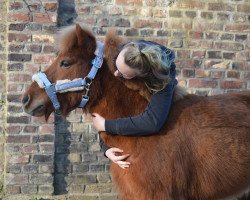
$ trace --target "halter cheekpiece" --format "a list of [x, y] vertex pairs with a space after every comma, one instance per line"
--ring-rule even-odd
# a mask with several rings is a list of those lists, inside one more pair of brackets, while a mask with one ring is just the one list
[[82, 108], [87, 104], [87, 103], [89, 99], [88, 92], [89, 92], [92, 81], [95, 77], [97, 73], [99, 68], [102, 66], [103, 60], [103, 45], [101, 42], [97, 42], [98, 49], [98, 53], [94, 59], [92, 61], [92, 67], [90, 71], [86, 77], [72, 80], [58, 80], [56, 84], [49, 81], [45, 73], [41, 72], [38, 73], [33, 75], [32, 78], [33, 81], [36, 81], [40, 88], [44, 88], [46, 92], [52, 103], [55, 110], [55, 113], [59, 114], [60, 112], [60, 104], [57, 97], [56, 93], [62, 93], [66, 92], [75, 91], [85, 90], [85, 92], [82, 96], [81, 102], [79, 106], [77, 107]]

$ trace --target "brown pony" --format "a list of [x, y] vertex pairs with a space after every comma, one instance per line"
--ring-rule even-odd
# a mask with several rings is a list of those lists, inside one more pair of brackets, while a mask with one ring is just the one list
[[[169, 118], [161, 132], [152, 136], [140, 137], [112, 136], [102, 132], [101, 136], [107, 145], [121, 148], [131, 156], [127, 160], [132, 163], [128, 170], [122, 169], [113, 163], [111, 167], [113, 181], [117, 186], [121, 200], [185, 200], [204, 200], [221, 199], [238, 196], [249, 188], [250, 184], [250, 91], [231, 93], [209, 97], [205, 97], [188, 94], [173, 103]], [[97, 112], [109, 119], [134, 115], [142, 112], [147, 104], [145, 86], [138, 80], [123, 80], [114, 76], [113, 58], [119, 45], [124, 42], [122, 38], [111, 33], [106, 36], [104, 51], [104, 63], [93, 81], [89, 95], [90, 99], [83, 111], [87, 113]], [[65, 79], [73, 79], [86, 76], [91, 67], [91, 60], [95, 57], [96, 41], [95, 36], [88, 30], [76, 25], [64, 31], [59, 40], [59, 53], [55, 60], [45, 72], [48, 78], [52, 82]], [[39, 87], [37, 83], [32, 83], [24, 95], [23, 104], [25, 112], [34, 116], [43, 116], [47, 118], [53, 111], [52, 105], [45, 91]], [[61, 113], [65, 116], [79, 105], [83, 91], [61, 93], [57, 96], [61, 105]]]

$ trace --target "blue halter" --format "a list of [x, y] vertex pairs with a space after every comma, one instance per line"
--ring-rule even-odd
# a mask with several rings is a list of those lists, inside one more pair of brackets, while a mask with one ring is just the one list
[[93, 79], [94, 79], [97, 73], [99, 68], [102, 66], [103, 60], [103, 44], [100, 42], [98, 42], [98, 54], [92, 61], [92, 67], [90, 71], [86, 77], [76, 80], [61, 84], [55, 84], [50, 82], [47, 77], [45, 73], [40, 72], [36, 74], [42, 82], [45, 90], [52, 103], [55, 110], [55, 112], [59, 114], [60, 106], [56, 93], [66, 90], [78, 87], [83, 87], [83, 91], [85, 89], [86, 91], [82, 98], [79, 108], [83, 108], [87, 103], [89, 99], [88, 93]]

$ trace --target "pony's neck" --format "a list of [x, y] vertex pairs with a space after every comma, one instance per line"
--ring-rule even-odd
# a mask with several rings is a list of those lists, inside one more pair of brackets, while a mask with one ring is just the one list
[[126, 117], [135, 115], [140, 113], [144, 110], [147, 103], [145, 99], [141, 96], [139, 95], [138, 91], [134, 91], [125, 86], [124, 82], [118, 78], [113, 75], [110, 71], [107, 66], [104, 66], [104, 67], [101, 78], [102, 94], [102, 96], [98, 102], [95, 106], [91, 108], [91, 112], [96, 112], [100, 114], [106, 118], [111, 119], [121, 117]]

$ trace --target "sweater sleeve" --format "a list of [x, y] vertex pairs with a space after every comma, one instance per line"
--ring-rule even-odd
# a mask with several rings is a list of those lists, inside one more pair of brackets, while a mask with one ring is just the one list
[[170, 84], [163, 90], [153, 95], [148, 105], [143, 113], [139, 115], [125, 118], [120, 118], [112, 120], [105, 120], [105, 128], [108, 133], [116, 135], [140, 136], [145, 135], [150, 135], [154, 133], [159, 132], [166, 120], [171, 106], [173, 93], [175, 85], [174, 83]]
[[100, 137], [99, 145], [100, 143], [101, 150], [104, 154], [105, 157], [107, 157], [105, 153], [106, 153], [107, 150], [111, 148], [112, 147], [110, 147], [104, 143], [104, 142]]

